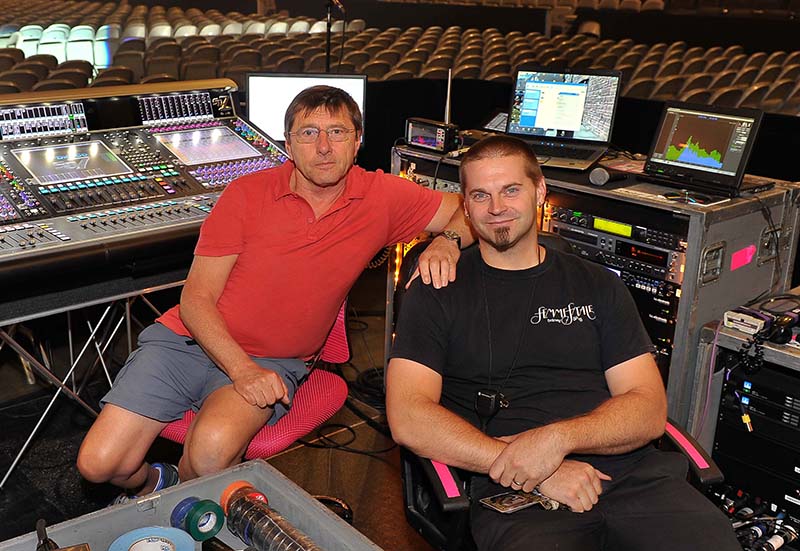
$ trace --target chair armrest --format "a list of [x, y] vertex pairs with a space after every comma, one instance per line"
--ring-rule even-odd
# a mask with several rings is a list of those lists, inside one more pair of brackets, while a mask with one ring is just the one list
[[437, 500], [441, 506], [444, 512], [455, 512], [469, 509], [469, 498], [463, 493], [464, 485], [456, 469], [443, 463], [425, 458], [418, 457], [419, 462], [421, 467], [431, 484], [431, 488]]
[[418, 456], [406, 449], [402, 449], [402, 459], [405, 482], [411, 486], [417, 486], [421, 485], [427, 488], [443, 512], [465, 511], [469, 509], [469, 498], [464, 491], [464, 485], [457, 470], [443, 463]]
[[401, 470], [405, 515], [410, 525], [420, 532], [424, 539], [439, 551], [463, 551], [462, 544], [469, 539], [469, 500], [457, 470], [441, 463], [417, 456], [405, 448], [401, 448]]
[[724, 480], [723, 474], [710, 456], [690, 434], [668, 419], [662, 441], [662, 448], [665, 441], [671, 449], [681, 452], [688, 459], [691, 477], [701, 488], [720, 483]]

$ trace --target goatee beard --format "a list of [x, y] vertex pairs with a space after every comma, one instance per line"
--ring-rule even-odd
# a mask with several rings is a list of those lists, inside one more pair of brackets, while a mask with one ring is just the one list
[[494, 234], [495, 238], [491, 245], [499, 252], [503, 252], [509, 249], [512, 245], [510, 238], [510, 228], [506, 227], [501, 227], [494, 230]]

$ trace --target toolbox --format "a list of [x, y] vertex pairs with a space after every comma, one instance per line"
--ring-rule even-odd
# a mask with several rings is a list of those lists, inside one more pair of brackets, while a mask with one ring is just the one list
[[[189, 497], [213, 500], [218, 503], [223, 490], [235, 481], [244, 480], [266, 495], [270, 505], [300, 531], [311, 538], [319, 547], [328, 551], [381, 551], [378, 547], [273, 467], [262, 460], [253, 460], [212, 475], [189, 481], [125, 504], [98, 511], [48, 527], [48, 536], [62, 548], [87, 542], [92, 551], [107, 551], [112, 542], [121, 535], [137, 528], [152, 526], [170, 527], [170, 515], [178, 503]], [[0, 551], [35, 551], [37, 544], [35, 531], [25, 535], [0, 543]], [[234, 549], [243, 549], [248, 546], [225, 527], [215, 536]], [[195, 550], [201, 550], [201, 542], [195, 542]]]

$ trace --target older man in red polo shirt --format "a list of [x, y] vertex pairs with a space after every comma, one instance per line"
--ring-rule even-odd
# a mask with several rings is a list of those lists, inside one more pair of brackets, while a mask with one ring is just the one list
[[[280, 167], [242, 177], [228, 186], [202, 227], [193, 262], [179, 303], [139, 335], [139, 347], [132, 354], [103, 401], [104, 407], [81, 446], [77, 464], [84, 477], [93, 482], [110, 482], [124, 489], [120, 502], [194, 477], [218, 471], [240, 462], [248, 443], [264, 423], [275, 423], [291, 406], [292, 396], [307, 374], [304, 361], [320, 349], [346, 295], [368, 261], [384, 247], [411, 239], [423, 230], [439, 234], [421, 265], [422, 280], [440, 287], [453, 280], [461, 241], [472, 241], [456, 194], [441, 194], [379, 171], [370, 173], [354, 165], [362, 128], [361, 114], [355, 102], [342, 90], [319, 85], [301, 92], [288, 108], [285, 121], [287, 149], [292, 160]], [[191, 407], [199, 412], [188, 432], [179, 466], [144, 463], [145, 453], [166, 424], [181, 417]]]

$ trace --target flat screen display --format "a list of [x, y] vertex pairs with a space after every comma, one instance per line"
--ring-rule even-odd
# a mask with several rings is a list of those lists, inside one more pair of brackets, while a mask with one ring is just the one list
[[100, 141], [90, 141], [90, 142], [28, 148], [12, 150], [13, 155], [31, 174], [39, 184], [46, 185], [86, 179], [106, 177], [123, 174], [131, 174], [132, 170]]
[[186, 131], [180, 131], [156, 134], [155, 138], [183, 163], [188, 166], [259, 156], [260, 152], [225, 126], [205, 128]]
[[669, 107], [664, 116], [650, 160], [651, 162], [734, 176], [739, 168], [755, 121], [754, 117], [722, 114], [694, 109], [684, 109]]
[[620, 75], [612, 71], [583, 70], [583, 72], [561, 72], [518, 69], [509, 112], [507, 133], [521, 136], [562, 138], [592, 142], [609, 142], [611, 134], [620, 84]]
[[[287, 109], [292, 100], [303, 90], [313, 86], [326, 85], [342, 89], [352, 97], [360, 109], [363, 118], [365, 111], [366, 83], [367, 79], [366, 75], [312, 74], [249, 73], [247, 77], [247, 99], [248, 119], [271, 138], [278, 141], [285, 141], [284, 130], [284, 118]], [[362, 131], [362, 143], [364, 138]]]
[[644, 168], [645, 173], [676, 187], [733, 197], [738, 195], [752, 148], [755, 141], [763, 112], [757, 110], [714, 106], [701, 106], [671, 102], [666, 104]]

